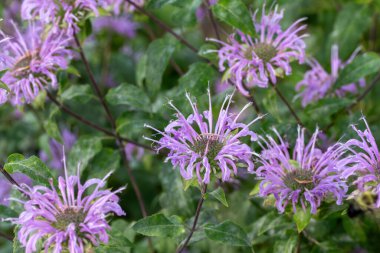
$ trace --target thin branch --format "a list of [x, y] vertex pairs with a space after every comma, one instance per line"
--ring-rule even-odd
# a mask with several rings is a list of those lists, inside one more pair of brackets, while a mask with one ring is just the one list
[[220, 34], [218, 28], [217, 24], [214, 17], [213, 13], [212, 13], [210, 5], [209, 0], [204, 0], [204, 2], [206, 6], [208, 13], [209, 18], [215, 33], [217, 39], [220, 40], [221, 40]]
[[198, 203], [194, 219], [193, 225], [187, 238], [183, 245], [178, 248], [176, 252], [179, 253], [183, 252], [183, 251], [187, 246], [192, 236], [196, 229], [197, 224], [200, 214], [202, 206], [204, 202], [204, 198], [207, 191], [207, 185], [205, 184], [202, 188], [201, 193], [201, 197]]
[[21, 187], [18, 183], [8, 172], [4, 170], [3, 166], [0, 166], [0, 171], [8, 181], [12, 184], [17, 186], [17, 189], [20, 189]]
[[[76, 113], [63, 104], [56, 100], [56, 98], [48, 91], [46, 91], [47, 95], [50, 100], [51, 101], [64, 112], [76, 119], [80, 122], [92, 128], [105, 134], [116, 138], [117, 137], [115, 133], [92, 122], [86, 119], [80, 115]], [[130, 143], [143, 148], [147, 150], [154, 151], [150, 146], [142, 144], [127, 138], [121, 137], [120, 137], [122, 141]]]
[[272, 86], [276, 93], [284, 103], [287, 107], [290, 112], [295, 119], [298, 124], [303, 127], [305, 127], [304, 125], [298, 116], [295, 111], [290, 104], [277, 87], [277, 86], [270, 82], [271, 87]]
[[[155, 16], [147, 11], [141, 7], [137, 5], [130, 0], [126, 0], [129, 4], [133, 5], [138, 11], [152, 19], [155, 22], [162, 28], [167, 32], [173, 35], [176, 39], [189, 48], [189, 49], [198, 54], [198, 49], [197, 49], [191, 45], [188, 41], [175, 32], [168, 26]], [[260, 114], [260, 110], [255, 100], [252, 95], [251, 96], [247, 98], [252, 104], [257, 114]], [[208, 59], [206, 57], [206, 60], [212, 67], [218, 71], [219, 71], [217, 66], [212, 62]], [[234, 84], [233, 83], [229, 81], [230, 84], [234, 86]], [[152, 33], [148, 31], [151, 37]]]
[[129, 4], [135, 7], [138, 11], [152, 19], [154, 21], [161, 27], [166, 31], [173, 35], [174, 37], [191, 50], [196, 53], [199, 51], [194, 47], [185, 39], [172, 30], [169, 26], [164, 23], [159, 19], [150, 13], [148, 12], [143, 8], [134, 3], [133, 0], [126, 0]]
[[103, 107], [112, 126], [112, 128], [116, 129], [116, 126], [115, 121], [107, 104], [104, 98], [96, 81], [87, 59], [85, 55], [82, 47], [76, 34], [75, 32], [74, 34], [74, 38], [77, 46], [79, 50], [80, 55], [90, 79], [92, 85]]
[[[130, 167], [129, 162], [125, 153], [125, 147], [122, 138], [117, 134], [116, 127], [116, 122], [113, 117], [111, 112], [102, 94], [93, 74], [82, 47], [75, 33], [74, 34], [75, 41], [78, 47], [81, 58], [85, 66], [87, 73], [89, 76], [92, 85], [106, 113], [109, 121], [115, 133], [116, 143], [119, 148], [121, 155], [123, 158], [125, 166], [135, 194], [137, 198], [143, 218], [147, 216], [147, 213], [144, 201], [139, 187]], [[150, 238], [148, 238], [148, 244], [151, 252], [154, 252], [154, 248], [152, 242]]]
[[1, 237], [7, 240], [12, 242], [13, 241], [13, 237], [9, 235], [2, 232], [0, 232], [0, 237]]

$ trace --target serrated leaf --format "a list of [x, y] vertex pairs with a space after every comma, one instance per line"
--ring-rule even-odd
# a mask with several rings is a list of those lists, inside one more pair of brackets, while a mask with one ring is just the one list
[[334, 86], [336, 89], [344, 85], [356, 82], [362, 78], [371, 74], [378, 72], [380, 69], [380, 57], [375, 53], [368, 53], [364, 54], [355, 58], [354, 61], [347, 65], [341, 72]]
[[127, 105], [133, 107], [134, 109], [149, 112], [151, 111], [150, 100], [149, 98], [142, 88], [134, 85], [128, 84], [122, 84], [114, 88], [110, 89], [106, 96], [106, 100], [112, 105]]
[[216, 5], [212, 6], [212, 10], [215, 16], [222, 21], [230, 25], [235, 28], [240, 30], [247, 34], [251, 35], [255, 34], [255, 30], [253, 26], [253, 22], [249, 11], [245, 5], [241, 0], [233, 0], [235, 1], [227, 0], [219, 0]]
[[297, 237], [295, 236], [290, 236], [288, 240], [284, 240], [278, 241], [275, 243], [274, 250], [273, 252], [292, 253], [293, 253], [295, 248], [297, 244]]
[[91, 88], [88, 84], [84, 85], [73, 85], [71, 86], [61, 94], [61, 98], [65, 101], [73, 100], [77, 101], [81, 103], [87, 103], [93, 97], [92, 93]]
[[214, 225], [207, 224], [209, 225], [204, 226], [204, 230], [206, 235], [208, 239], [232, 246], [250, 246], [250, 244], [247, 235], [243, 229], [240, 226], [228, 220], [220, 224]]
[[69, 153], [67, 165], [68, 167], [69, 175], [76, 175], [76, 171], [79, 164], [80, 168], [80, 172], [83, 172], [83, 169], [86, 168], [90, 160], [97, 154], [101, 151], [102, 147], [102, 142], [100, 137], [89, 137], [85, 136], [78, 139], [72, 148]]
[[103, 178], [108, 172], [112, 171], [116, 171], [119, 166], [120, 162], [121, 159], [119, 150], [114, 150], [110, 148], [103, 148], [99, 153], [95, 155], [91, 162], [91, 168], [89, 168], [89, 172], [91, 173], [91, 177], [96, 178]]
[[216, 199], [217, 200], [225, 206], [228, 207], [228, 203], [226, 199], [224, 190], [220, 187], [215, 190], [207, 194], [209, 195]]
[[156, 215], [149, 216], [136, 222], [132, 228], [138, 233], [142, 234], [146, 236], [156, 236], [175, 237], [185, 232], [184, 226], [176, 223], [174, 223], [162, 214], [154, 214]]
[[309, 223], [311, 219], [311, 214], [310, 209], [303, 210], [303, 208], [298, 207], [296, 212], [293, 216], [293, 220], [295, 221], [297, 227], [298, 233], [300, 233], [306, 228]]
[[26, 159], [23, 155], [19, 154], [11, 154], [8, 158], [4, 168], [7, 172], [11, 174], [15, 172], [19, 172], [26, 175], [39, 184], [45, 185], [49, 185], [49, 179], [54, 178], [50, 171], [48, 167], [36, 156], [32, 156]]

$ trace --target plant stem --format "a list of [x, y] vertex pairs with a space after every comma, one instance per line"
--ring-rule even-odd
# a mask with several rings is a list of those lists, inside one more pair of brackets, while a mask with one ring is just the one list
[[213, 28], [217, 39], [220, 40], [221, 40], [220, 34], [218, 28], [218, 27], [213, 14], [210, 8], [211, 8], [209, 1], [210, 0], [204, 0], [204, 4], [205, 4], [207, 9], [209, 18], [211, 22]]
[[0, 237], [1, 237], [7, 240], [12, 242], [13, 241], [13, 237], [9, 235], [2, 232], [0, 232]]
[[297, 244], [296, 253], [301, 253], [301, 247], [302, 233], [298, 233], [298, 237]]
[[11, 184], [16, 185], [19, 190], [21, 187], [18, 183], [8, 172], [4, 170], [3, 166], [0, 166], [0, 171], [4, 176]]
[[271, 87], [272, 86], [276, 93], [284, 103], [287, 107], [290, 112], [295, 119], [297, 123], [298, 124], [303, 127], [305, 127], [304, 125], [298, 116], [295, 111], [287, 100], [283, 95], [279, 89], [278, 90], [277, 86], [270, 82]]
[[[47, 95], [50, 100], [51, 101], [64, 112], [76, 119], [80, 122], [88, 126], [109, 136], [115, 137], [116, 139], [116, 134], [113, 132], [94, 123], [84, 118], [78, 114], [71, 110], [66, 106], [58, 101], [56, 99], [49, 91], [46, 91]], [[151, 147], [126, 138], [120, 137], [124, 142], [132, 143], [133, 144], [139, 147], [141, 147], [147, 150], [154, 151]]]
[[200, 214], [202, 206], [204, 202], [204, 195], [206, 194], [207, 190], [207, 185], [205, 184], [202, 188], [201, 193], [201, 197], [199, 200], [196, 211], [193, 224], [189, 234], [185, 241], [183, 245], [178, 248], [176, 252], [179, 253], [183, 252], [183, 251], [187, 246], [192, 236], [196, 229], [196, 227]]
[[[122, 157], [130, 180], [135, 194], [138, 201], [141, 213], [144, 218], [148, 215], [146, 209], [144, 201], [139, 187], [130, 167], [129, 162], [126, 155], [124, 150], [125, 148], [123, 141], [116, 131], [116, 123], [108, 106], [104, 98], [96, 81], [85, 54], [83, 49], [76, 34], [74, 32], [74, 38], [78, 48], [82, 61], [84, 64], [92, 85], [105, 111], [107, 115], [108, 120], [110, 123], [114, 132], [116, 139], [116, 143], [119, 148]], [[148, 238], [148, 244], [151, 252], [154, 252], [154, 248], [152, 242], [150, 238]]]

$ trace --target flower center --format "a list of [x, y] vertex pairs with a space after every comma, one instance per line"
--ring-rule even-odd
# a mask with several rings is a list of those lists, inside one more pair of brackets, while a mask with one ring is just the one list
[[213, 134], [201, 134], [195, 141], [192, 147], [192, 150], [202, 156], [206, 156], [208, 159], [211, 164], [212, 162], [221, 150], [223, 148], [224, 144], [219, 135]]
[[54, 225], [54, 227], [60, 230], [66, 230], [69, 225], [73, 223], [74, 223], [76, 228], [78, 228], [80, 224], [84, 222], [86, 215], [85, 213], [81, 212], [81, 210], [76, 210], [73, 208], [67, 208], [62, 212], [56, 215], [56, 220], [57, 220]]
[[249, 47], [246, 52], [246, 58], [251, 59], [252, 57], [252, 52], [254, 52], [262, 61], [266, 63], [268, 62], [277, 55], [277, 51], [276, 48], [269, 44], [262, 43], [258, 43], [253, 47]]
[[37, 55], [36, 51], [35, 53], [31, 53], [29, 52], [23, 56], [14, 64], [13, 69], [13, 75], [16, 77], [22, 77], [26, 76], [29, 72], [30, 66], [32, 59]]
[[310, 170], [306, 170], [299, 168], [296, 169], [291, 171], [286, 174], [283, 178], [284, 184], [291, 189], [294, 190], [300, 189], [302, 191], [306, 189], [310, 190], [310, 189], [314, 188], [313, 174]]

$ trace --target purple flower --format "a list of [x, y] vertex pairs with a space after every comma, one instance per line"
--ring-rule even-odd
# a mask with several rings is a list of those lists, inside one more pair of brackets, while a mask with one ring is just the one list
[[95, 32], [99, 33], [99, 32], [103, 30], [112, 31], [118, 34], [127, 38], [131, 38], [135, 37], [136, 33], [136, 30], [138, 26], [135, 22], [131, 21], [130, 17], [126, 16], [119, 16], [115, 17], [107, 16], [102, 16], [104, 17], [99, 17], [95, 19], [93, 25]]
[[106, 186], [106, 181], [111, 173], [102, 179], [90, 179], [82, 185], [79, 176], [68, 176], [65, 165], [65, 177], [59, 177], [58, 182], [58, 188], [56, 188], [51, 179], [50, 187], [40, 186], [29, 187], [24, 185], [21, 189], [28, 198], [26, 201], [18, 200], [24, 204], [24, 210], [18, 218], [12, 218], [6, 219], [19, 226], [18, 239], [25, 248], [26, 253], [37, 252], [37, 246], [40, 241], [46, 252], [54, 252], [58, 253], [63, 252], [82, 253], [86, 252], [85, 248], [91, 245], [95, 246], [99, 245], [99, 242], [108, 243], [109, 238], [107, 232], [110, 227], [106, 218], [111, 215], [115, 214], [119, 216], [126, 215], [118, 203], [119, 199], [116, 194], [122, 191], [124, 187], [114, 191], [107, 189], [101, 189]]
[[257, 158], [262, 165], [256, 171], [257, 175], [262, 179], [260, 186], [260, 196], [267, 196], [273, 194], [276, 201], [276, 206], [280, 213], [284, 212], [287, 205], [290, 201], [293, 207], [293, 211], [296, 212], [296, 207], [299, 202], [304, 210], [307, 206], [311, 206], [311, 213], [316, 213], [318, 207], [323, 199], [330, 195], [336, 198], [336, 204], [340, 205], [347, 191], [347, 187], [345, 182], [341, 180], [338, 171], [340, 165], [340, 160], [345, 151], [344, 146], [340, 144], [335, 144], [323, 152], [315, 146], [318, 136], [318, 128], [313, 135], [308, 143], [305, 147], [304, 134], [305, 130], [298, 127], [298, 135], [292, 156], [290, 154], [288, 144], [283, 140], [275, 129], [273, 129], [279, 140], [279, 144], [269, 135], [266, 139], [260, 136], [260, 144], [263, 149], [262, 153]]
[[77, 22], [89, 12], [92, 12], [98, 15], [97, 4], [97, 0], [73, 0], [67, 1], [45, 0], [24, 0], [21, 7], [21, 14], [23, 19], [28, 20], [32, 20], [37, 19], [46, 24], [53, 24], [58, 27], [63, 28], [70, 34], [78, 30]]
[[51, 32], [44, 36], [43, 33], [43, 28], [33, 23], [24, 34], [21, 34], [15, 24], [13, 24], [14, 34], [11, 38], [7, 38], [5, 34], [1, 33], [4, 38], [1, 43], [0, 59], [0, 67], [2, 70], [7, 69], [7, 71], [0, 80], [8, 86], [10, 93], [4, 89], [0, 89], [0, 104], [9, 101], [15, 105], [32, 102], [39, 93], [42, 90], [49, 86], [53, 88], [57, 87], [57, 82], [56, 73], [58, 69], [63, 69], [67, 68], [67, 58], [71, 53], [65, 47], [69, 40], [64, 34]]
[[[355, 83], [346, 84], [334, 90], [332, 90], [335, 82], [339, 76], [339, 71], [345, 68], [345, 66], [353, 61], [359, 51], [360, 50], [355, 50], [354, 52], [346, 62], [342, 62], [339, 58], [338, 52], [339, 50], [337, 45], [333, 45], [331, 49], [331, 73], [328, 73], [319, 63], [316, 59], [307, 60], [307, 63], [312, 69], [306, 72], [303, 80], [298, 83], [295, 89], [300, 92], [297, 96], [302, 98], [302, 104], [304, 107], [311, 102], [315, 102], [327, 96], [332, 92], [340, 98], [348, 93], [358, 93], [357, 84]], [[363, 78], [358, 81], [358, 85], [361, 87], [365, 86], [365, 79]]]
[[238, 89], [243, 95], [248, 96], [250, 88], [255, 87], [267, 88], [270, 81], [274, 84], [278, 81], [276, 76], [282, 75], [282, 71], [286, 75], [290, 75], [292, 70], [290, 64], [291, 60], [298, 60], [300, 64], [304, 62], [305, 54], [305, 45], [303, 38], [307, 35], [299, 35], [297, 34], [305, 29], [307, 25], [299, 25], [305, 19], [299, 19], [284, 31], [279, 24], [283, 17], [283, 10], [279, 12], [276, 5], [274, 10], [266, 15], [265, 12], [265, 6], [263, 6], [261, 21], [257, 17], [258, 9], [252, 17], [255, 29], [258, 35], [257, 38], [253, 38], [239, 30], [229, 36], [229, 41], [228, 43], [214, 39], [209, 40], [215, 41], [223, 45], [218, 51], [219, 61], [219, 71], [225, 71], [227, 65], [228, 69], [225, 75], [236, 85]]
[[221, 172], [221, 177], [223, 181], [229, 180], [231, 173], [236, 175], [239, 162], [245, 163], [248, 167], [248, 171], [252, 172], [254, 168], [252, 160], [252, 153], [251, 149], [248, 145], [241, 142], [240, 138], [246, 136], [250, 136], [252, 141], [256, 141], [257, 137], [255, 133], [249, 130], [249, 126], [261, 118], [261, 116], [247, 124], [237, 122], [240, 116], [249, 105], [248, 103], [237, 115], [229, 113], [232, 95], [227, 95], [219, 112], [219, 115], [214, 125], [210, 91], [208, 89], [209, 103], [209, 110], [200, 113], [196, 104], [191, 99], [189, 94], [185, 94], [194, 112], [186, 118], [170, 101], [170, 105], [176, 112], [176, 119], [170, 122], [163, 132], [151, 126], [145, 125], [163, 136], [159, 141], [148, 138], [145, 138], [158, 144], [157, 151], [166, 148], [170, 150], [166, 160], [171, 162], [174, 167], [179, 167], [182, 177], [186, 180], [192, 179], [194, 170], [195, 170], [199, 183], [209, 184], [210, 180], [210, 176], [211, 172], [217, 173]]
[[[105, 9], [107, 9], [111, 8], [116, 15], [118, 15], [123, 12], [133, 12], [135, 9], [135, 7], [127, 2], [126, 0], [99, 0], [100, 5]], [[144, 5], [145, 0], [132, 0], [132, 2], [141, 7]]]
[[68, 154], [71, 149], [75, 143], [77, 139], [77, 136], [66, 128], [65, 127], [62, 131], [62, 135], [63, 145], [57, 141], [53, 139], [49, 139], [49, 143], [51, 155], [51, 159], [49, 158], [47, 154], [43, 151], [40, 152], [40, 156], [42, 161], [47, 162], [49, 161], [49, 166], [52, 168], [57, 170], [61, 172], [63, 171], [64, 164], [63, 163], [63, 155], [62, 151], [63, 147], [66, 154]]
[[137, 146], [131, 143], [127, 143], [124, 148], [124, 151], [128, 160], [132, 160], [135, 157], [136, 160], [141, 160], [144, 154], [144, 148], [140, 147]]
[[[0, 177], [0, 205], [8, 205], [9, 203], [9, 199], [12, 187], [8, 180], [3, 177]], [[20, 184], [24, 184], [31, 185], [32, 183], [31, 179], [27, 176], [21, 173], [15, 173], [11, 175], [15, 180], [17, 182]]]
[[[345, 159], [346, 163], [351, 165], [351, 166], [341, 171], [341, 174], [344, 179], [348, 179], [350, 177], [354, 177], [355, 181], [352, 183], [356, 186], [360, 192], [370, 191], [379, 196], [380, 192], [380, 156], [378, 147], [367, 122], [363, 116], [362, 120], [365, 122], [366, 128], [364, 131], [358, 129], [353, 124], [352, 127], [355, 131], [360, 139], [351, 139], [346, 142], [347, 149], [353, 153]], [[380, 198], [378, 196], [375, 204], [376, 208], [380, 208]]]

